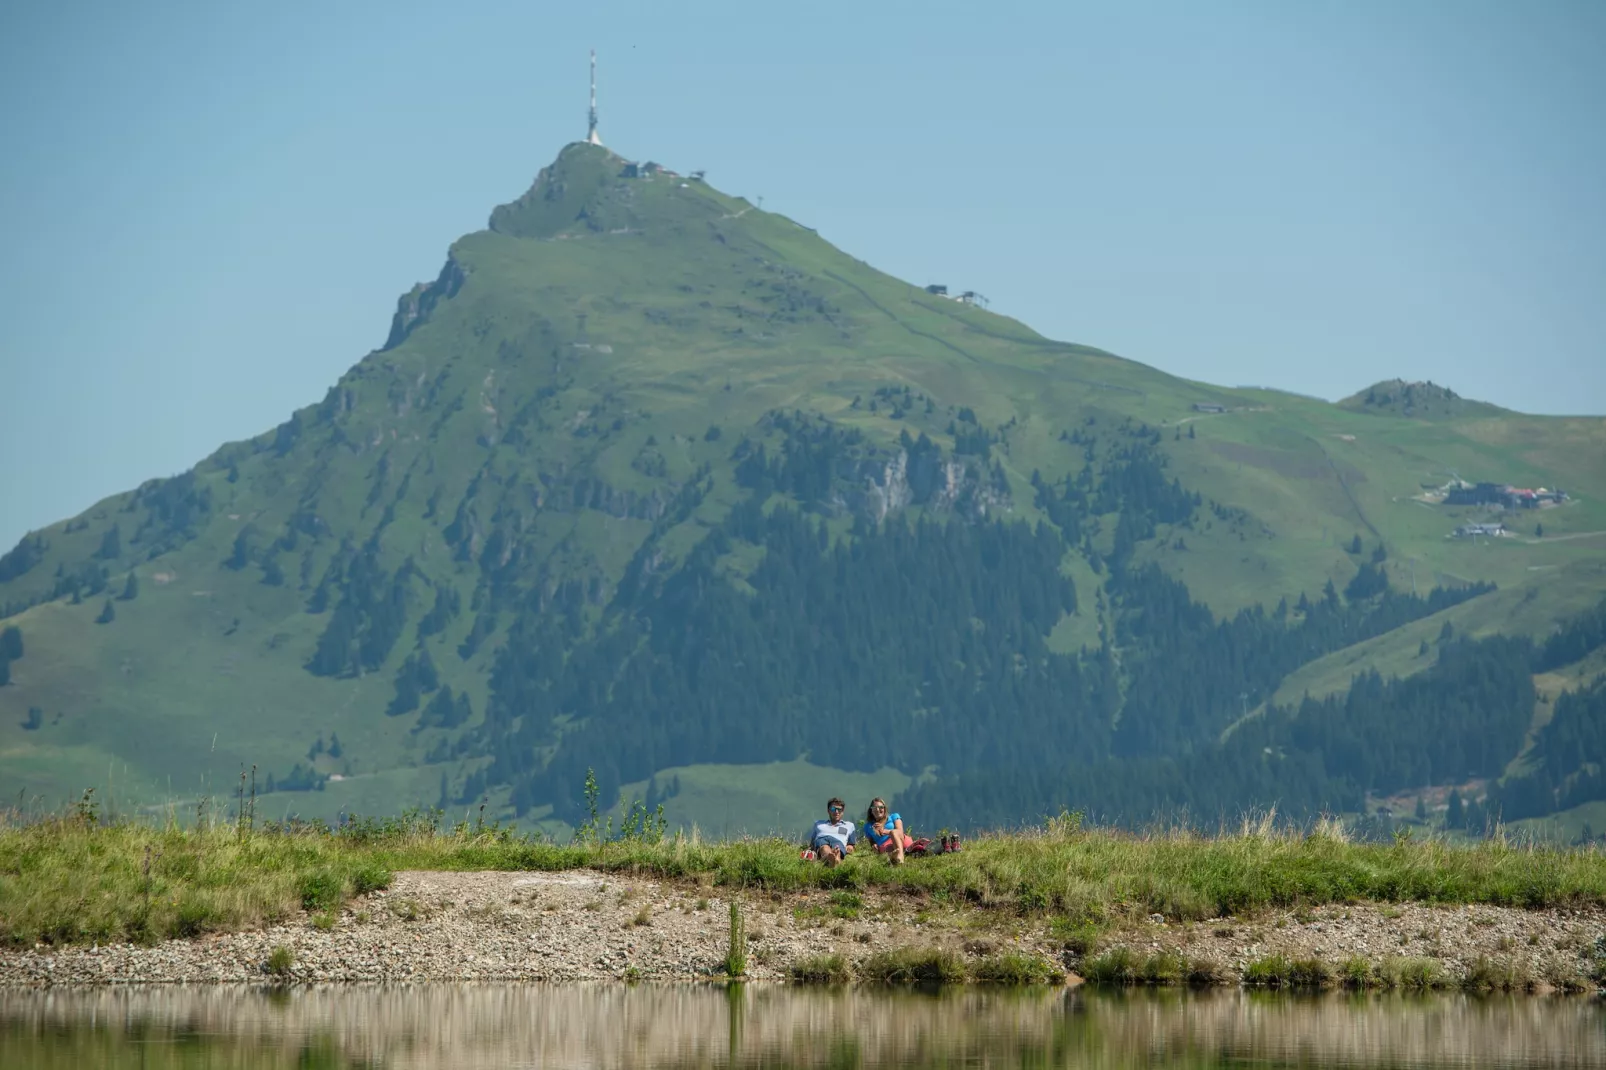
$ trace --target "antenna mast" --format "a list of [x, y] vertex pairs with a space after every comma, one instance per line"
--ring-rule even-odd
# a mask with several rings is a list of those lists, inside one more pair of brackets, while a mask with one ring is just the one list
[[590, 101], [587, 143], [601, 147], [602, 143], [598, 130], [598, 116], [596, 98], [596, 53], [593, 48], [590, 53]]

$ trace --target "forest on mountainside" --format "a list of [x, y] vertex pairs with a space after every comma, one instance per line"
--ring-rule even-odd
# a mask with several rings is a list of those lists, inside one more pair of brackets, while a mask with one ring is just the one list
[[[1039, 504], [1053, 522], [895, 516], [833, 529], [844, 473], [856, 477], [870, 462], [853, 438], [814, 423], [784, 424], [780, 449], [738, 445], [743, 483], [754, 490], [670, 573], [652, 576], [639, 566], [655, 552], [650, 539], [594, 631], [549, 599], [502, 600], [519, 617], [495, 665], [487, 717], [473, 748], [491, 757], [455, 794], [470, 801], [492, 785], [510, 782], [517, 813], [549, 802], [570, 821], [584, 813], [577, 788], [593, 770], [605, 799], [663, 769], [695, 764], [781, 762], [805, 753], [818, 764], [864, 772], [890, 765], [924, 781], [906, 794], [911, 806], [949, 825], [1016, 824], [1065, 804], [1129, 823], [1183, 810], [1227, 812], [1275, 800], [1292, 814], [1357, 807], [1365, 792], [1446, 776], [1489, 775], [1516, 751], [1533, 697], [1526, 642], [1443, 643], [1431, 670], [1405, 681], [1359, 680], [1347, 703], [1310, 702], [1237, 725], [1249, 702], [1263, 703], [1289, 672], [1316, 658], [1488, 592], [1486, 584], [1408, 595], [1386, 587], [1341, 595], [1330, 582], [1322, 596], [1217, 618], [1178, 581], [1136, 555], [1159, 531], [1184, 531], [1204, 502], [1167, 476], [1148, 429], [1134, 426], [1058, 486], [1033, 478]], [[1109, 577], [1101, 643], [1077, 652], [1055, 652], [1047, 639], [1059, 620], [1079, 607], [1079, 593], [1063, 568], [1072, 540]], [[931, 498], [945, 458], [927, 439], [904, 442], [911, 494]], [[1113, 519], [1115, 535], [1107, 556], [1095, 551], [1092, 537]]]

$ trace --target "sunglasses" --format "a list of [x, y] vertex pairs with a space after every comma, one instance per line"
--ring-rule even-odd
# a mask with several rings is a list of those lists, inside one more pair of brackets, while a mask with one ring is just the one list
[[828, 808], [828, 812], [834, 813], [838, 813], [842, 812], [844, 808], [840, 806], [832, 806]]

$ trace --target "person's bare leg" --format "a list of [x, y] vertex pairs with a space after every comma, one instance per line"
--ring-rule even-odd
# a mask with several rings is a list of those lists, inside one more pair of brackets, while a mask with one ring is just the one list
[[901, 865], [904, 861], [904, 847], [901, 838], [894, 834], [892, 849], [888, 852], [890, 864], [895, 865]]

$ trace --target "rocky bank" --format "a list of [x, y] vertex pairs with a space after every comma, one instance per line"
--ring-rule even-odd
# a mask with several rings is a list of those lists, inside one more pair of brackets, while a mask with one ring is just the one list
[[[465, 981], [688, 980], [721, 976], [728, 942], [729, 889], [587, 871], [563, 872], [401, 872], [388, 890], [354, 901], [338, 917], [301, 915], [266, 929], [141, 945], [0, 950], [0, 985], [41, 987], [179, 983]], [[1352, 956], [1378, 963], [1391, 958], [1431, 959], [1450, 982], [1490, 966], [1541, 988], [1583, 985], [1606, 926], [1606, 910], [1596, 908], [1535, 911], [1483, 906], [1355, 904], [1186, 923], [1136, 917], [1101, 934], [1098, 950], [1126, 947], [1137, 960], [1168, 952], [1208, 966], [1219, 983], [1237, 984], [1250, 964], [1271, 955], [1324, 961], [1333, 970]], [[740, 892], [748, 938], [748, 976], [755, 981], [784, 979], [793, 963], [807, 956], [837, 951], [850, 961], [902, 946], [942, 946], [971, 958], [1011, 950], [1035, 953], [1064, 966], [1073, 980], [1086, 963], [1047, 918], [946, 904], [900, 894], [782, 893]]]

